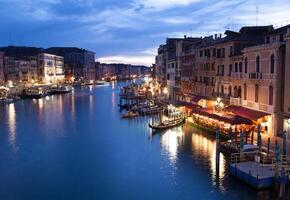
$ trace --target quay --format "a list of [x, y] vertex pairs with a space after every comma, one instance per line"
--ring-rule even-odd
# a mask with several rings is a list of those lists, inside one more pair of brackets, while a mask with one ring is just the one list
[[264, 189], [271, 188], [278, 184], [278, 185], [283, 184], [289, 184], [290, 160], [290, 156], [286, 156], [282, 158], [280, 162], [276, 162], [274, 157], [265, 157], [260, 155], [255, 152], [251, 152], [247, 153], [238, 153], [232, 154], [229, 167], [229, 174], [241, 180], [252, 187], [259, 190]]

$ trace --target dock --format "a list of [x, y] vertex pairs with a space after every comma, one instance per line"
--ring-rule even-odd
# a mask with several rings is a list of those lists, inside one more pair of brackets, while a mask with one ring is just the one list
[[[284, 181], [287, 185], [289, 182], [289, 175], [290, 169], [289, 165], [290, 157], [288, 156], [282, 159], [279, 163], [275, 162], [274, 156], [262, 156], [254, 152], [249, 152], [247, 153], [237, 153], [231, 154], [231, 160], [229, 168], [230, 175], [235, 177], [249, 185], [257, 190], [270, 188], [278, 184], [281, 184], [281, 181]], [[283, 177], [282, 170], [285, 172], [285, 176]]]

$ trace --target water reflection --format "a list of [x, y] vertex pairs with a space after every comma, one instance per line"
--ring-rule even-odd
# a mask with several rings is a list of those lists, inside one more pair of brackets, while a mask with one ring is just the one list
[[18, 148], [16, 144], [16, 113], [14, 104], [9, 104], [8, 107], [8, 125], [9, 131], [8, 140], [10, 145], [15, 152], [16, 150], [17, 152]]
[[167, 130], [164, 134], [161, 135], [161, 144], [162, 148], [166, 151], [169, 156], [170, 161], [173, 166], [176, 162], [178, 152], [178, 148], [181, 143], [182, 145], [183, 140], [183, 136], [184, 134], [181, 127], [177, 127], [177, 128]]

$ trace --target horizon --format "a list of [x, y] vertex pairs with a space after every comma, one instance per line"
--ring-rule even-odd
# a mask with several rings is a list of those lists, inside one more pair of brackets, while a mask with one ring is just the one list
[[[236, 0], [232, 1], [224, 0], [218, 2], [210, 0], [181, 0], [177, 2], [170, 0], [161, 0], [157, 1], [147, 0], [116, 1], [116, 0], [105, 1], [61, 0], [29, 0], [25, 2], [18, 0], [6, 1], [0, 0], [0, 5], [5, 8], [0, 11], [0, 16], [3, 20], [2, 27], [0, 31], [0, 46], [39, 46], [43, 48], [54, 46], [75, 46], [96, 52], [96, 61], [107, 63], [124, 63], [151, 66], [154, 62], [158, 46], [164, 43], [167, 37], [175, 37], [182, 38], [185, 34], [189, 37], [201, 37], [222, 33], [226, 30], [238, 31], [242, 26], [254, 26], [273, 25], [279, 27], [290, 23], [290, 15], [289, 10], [290, 4], [287, 0], [275, 1]], [[10, 13], [17, 13], [12, 17]]]

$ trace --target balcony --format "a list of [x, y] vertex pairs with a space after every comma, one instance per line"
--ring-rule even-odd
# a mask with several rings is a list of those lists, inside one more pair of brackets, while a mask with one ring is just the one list
[[243, 77], [243, 73], [239, 72], [232, 72], [231, 75], [232, 78], [242, 79]]
[[259, 80], [263, 78], [262, 73], [258, 72], [254, 73], [250, 73], [249, 75], [249, 79], [252, 79]]
[[274, 73], [273, 74], [271, 73], [267, 73], [263, 75], [263, 79], [268, 79], [273, 80], [274, 79], [278, 79], [278, 75]]

